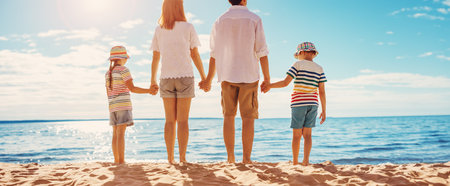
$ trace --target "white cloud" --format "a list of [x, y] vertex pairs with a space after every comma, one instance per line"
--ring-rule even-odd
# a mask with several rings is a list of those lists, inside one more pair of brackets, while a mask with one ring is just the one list
[[376, 44], [381, 46], [384, 45], [384, 42], [377, 42]]
[[403, 12], [418, 11], [430, 11], [433, 9], [427, 6], [421, 6], [423, 7], [418, 7], [406, 8], [402, 8], [391, 13], [391, 15], [396, 15]]
[[106, 108], [105, 103], [106, 97], [104, 91], [104, 74], [107, 69], [107, 65], [105, 48], [97, 45], [83, 45], [70, 47], [70, 52], [59, 56], [53, 57], [45, 56], [39, 53], [24, 53], [5, 50], [0, 50], [0, 71], [7, 71], [10, 73], [0, 73], [0, 78], [8, 79], [7, 83], [0, 84], [7, 92], [1, 97], [9, 101], [4, 104], [5, 108], [1, 108], [1, 118], [9, 118], [18, 117], [17, 119], [51, 118], [93, 117], [101, 116]]
[[425, 53], [418, 56], [420, 57], [425, 57], [433, 55], [433, 52], [427, 52]]
[[387, 31], [386, 34], [391, 35], [395, 34], [394, 33], [393, 31]]
[[442, 55], [438, 55], [440, 56], [437, 56], [437, 58], [442, 59], [449, 61], [450, 61], [450, 57]]
[[46, 32], [44, 32], [38, 33], [38, 37], [57, 37], [56, 40], [69, 39], [76, 39], [91, 40], [95, 39], [100, 35], [100, 31], [98, 29], [92, 28], [91, 29], [79, 30], [50, 30]]
[[445, 5], [450, 6], [450, 0], [444, 0], [442, 3]]
[[338, 80], [330, 80], [326, 83], [327, 93], [328, 115], [337, 116], [370, 116], [399, 115], [448, 114], [448, 111], [442, 111], [439, 109], [450, 109], [450, 100], [445, 98], [450, 95], [450, 79], [447, 77], [438, 77], [407, 73], [377, 73], [375, 74], [365, 74], [350, 78]]
[[437, 11], [443, 14], [448, 14], [450, 12], [450, 8], [448, 9], [442, 8], [438, 8]]
[[8, 41], [8, 38], [1, 36], [0, 37], [0, 41]]
[[330, 81], [334, 86], [345, 87], [349, 88], [354, 87], [374, 87], [407, 88], [423, 88], [427, 89], [436, 88], [450, 88], [450, 79], [446, 77], [439, 77], [427, 76], [418, 74], [404, 73], [378, 73], [374, 74], [362, 75], [351, 78], [340, 80], [334, 80]]
[[432, 20], [445, 20], [445, 18], [440, 16], [435, 16], [424, 13], [415, 13], [417, 14], [410, 15], [410, 17], [417, 18], [424, 18]]
[[199, 19], [195, 19], [190, 22], [195, 25], [202, 24], [205, 22]]
[[394, 59], [401, 60], [407, 58], [404, 56], [396, 56], [396, 58]]
[[133, 20], [130, 20], [119, 24], [120, 27], [124, 29], [131, 29], [138, 25], [142, 24], [145, 22], [141, 19], [137, 19]]
[[38, 37], [52, 37], [60, 35], [69, 33], [69, 31], [65, 30], [48, 30], [50, 31], [38, 33]]
[[148, 59], [142, 59], [144, 60], [140, 60], [136, 62], [132, 62], [135, 64], [139, 66], [151, 65], [152, 61]]
[[194, 13], [188, 12], [187, 11], [186, 16], [187, 21], [191, 23], [196, 25], [201, 24], [205, 23], [204, 22], [204, 21], [199, 19], [195, 19], [196, 15], [192, 14]]
[[198, 49], [199, 49], [199, 53], [202, 54], [206, 54], [210, 52], [210, 35], [208, 34], [199, 34], [199, 38], [201, 45]]
[[143, 55], [144, 53], [144, 51], [137, 48], [138, 47], [132, 46], [125, 46], [127, 50], [127, 51], [131, 57], [132, 56]]
[[252, 9], [254, 10], [250, 10], [255, 13], [259, 13], [262, 12], [258, 9]]

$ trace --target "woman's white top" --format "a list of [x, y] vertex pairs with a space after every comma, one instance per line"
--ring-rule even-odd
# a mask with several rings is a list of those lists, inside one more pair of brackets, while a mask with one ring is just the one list
[[164, 29], [159, 26], [156, 27], [153, 39], [151, 46], [151, 50], [160, 52], [161, 56], [161, 72], [160, 79], [176, 78], [189, 77], [194, 77], [192, 64], [191, 63], [190, 49], [192, 49], [201, 45], [197, 34], [192, 24], [186, 22], [176, 21], [173, 30]]

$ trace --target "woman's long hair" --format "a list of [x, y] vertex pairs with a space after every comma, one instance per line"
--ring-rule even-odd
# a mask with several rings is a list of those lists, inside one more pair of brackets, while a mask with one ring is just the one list
[[163, 28], [170, 30], [172, 30], [174, 27], [176, 21], [187, 21], [185, 16], [183, 4], [183, 0], [164, 0], [163, 2], [161, 16], [159, 20], [159, 25]]
[[109, 87], [111, 91], [113, 86], [112, 80], [113, 82], [112, 72], [114, 68], [115, 67], [119, 65], [118, 62], [121, 60], [119, 59], [113, 59], [110, 61], [109, 74]]

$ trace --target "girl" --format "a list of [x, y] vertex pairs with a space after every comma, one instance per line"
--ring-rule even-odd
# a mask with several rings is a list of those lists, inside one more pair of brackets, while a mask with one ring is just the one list
[[150, 89], [145, 89], [134, 86], [132, 77], [127, 67], [124, 66], [129, 57], [124, 46], [116, 46], [111, 49], [110, 56], [110, 67], [106, 75], [106, 89], [109, 103], [110, 119], [110, 124], [113, 128], [112, 149], [114, 156], [114, 162], [118, 164], [124, 163], [124, 153], [125, 145], [124, 138], [126, 127], [133, 125], [132, 112], [131, 113], [132, 107], [130, 97], [130, 91], [134, 93], [149, 93]]
[[[174, 149], [176, 134], [177, 133], [180, 157], [180, 163], [187, 162], [185, 157], [189, 133], [188, 124], [189, 112], [191, 100], [194, 96], [194, 76], [190, 58], [192, 58], [196, 67], [200, 74], [202, 81], [205, 79], [205, 76], [201, 59], [197, 48], [200, 44], [197, 34], [192, 24], [188, 23], [185, 16], [182, 0], [163, 0], [162, 13], [152, 41], [151, 50], [153, 50], [152, 72], [151, 79], [151, 92], [154, 96], [160, 88], [160, 95], [163, 99], [165, 112], [165, 132], [164, 136], [168, 155], [168, 162], [174, 164]], [[156, 76], [160, 58], [162, 56], [162, 65], [160, 79], [160, 86], [157, 85]], [[178, 123], [177, 129], [175, 128]]]

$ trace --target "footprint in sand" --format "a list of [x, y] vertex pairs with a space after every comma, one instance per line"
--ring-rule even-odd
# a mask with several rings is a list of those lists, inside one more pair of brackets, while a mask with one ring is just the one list
[[53, 174], [53, 176], [59, 177], [65, 175], [67, 173], [57, 173]]
[[34, 180], [33, 185], [47, 184], [50, 184], [51, 182], [47, 180], [40, 179], [35, 181]]
[[108, 179], [108, 176], [104, 175], [98, 177], [99, 180], [103, 180]]

